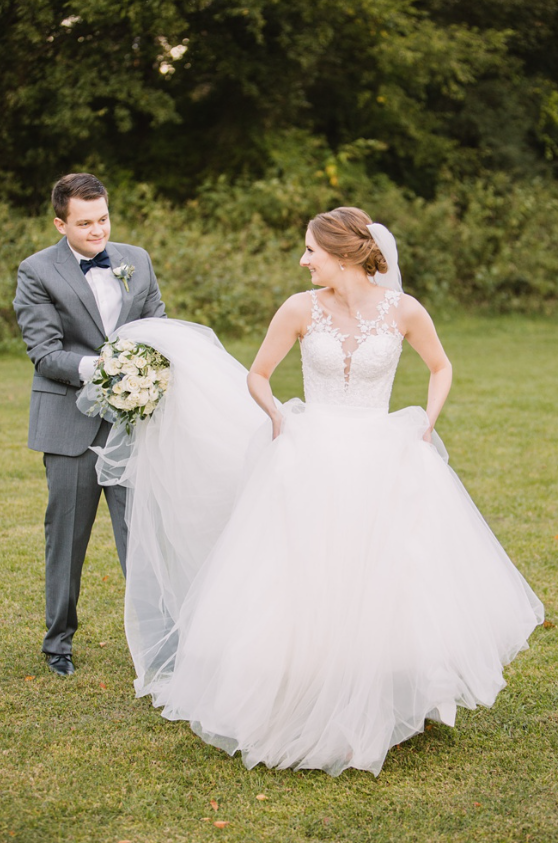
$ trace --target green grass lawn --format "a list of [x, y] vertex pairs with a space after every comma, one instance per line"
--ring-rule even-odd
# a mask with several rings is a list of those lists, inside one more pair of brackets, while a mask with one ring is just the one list
[[[75, 641], [76, 676], [61, 681], [47, 670], [40, 655], [43, 626], [43, 513], [47, 497], [41, 455], [26, 449], [28, 395], [32, 371], [25, 357], [1, 357], [0, 466], [2, 501], [0, 528], [2, 585], [0, 694], [2, 785], [0, 808], [0, 840], [21, 843], [119, 843], [201, 843], [205, 841], [299, 843], [334, 841], [341, 843], [484, 842], [551, 843], [558, 840], [558, 629], [552, 625], [558, 618], [558, 331], [554, 322], [542, 319], [461, 317], [438, 326], [455, 369], [454, 388], [437, 428], [450, 452], [450, 460], [504, 546], [545, 603], [550, 623], [533, 634], [530, 647], [506, 671], [508, 684], [492, 709], [459, 710], [455, 729], [433, 724], [422, 734], [391, 751], [380, 776], [349, 770], [335, 780], [320, 772], [245, 770], [240, 760], [205, 745], [191, 733], [187, 724], [164, 721], [146, 698], [134, 699], [132, 665], [126, 645], [122, 619], [124, 589], [104, 503], [96, 524], [84, 570], [79, 629]], [[395, 384], [392, 408], [425, 401], [427, 371], [410, 349], [406, 349]], [[299, 355], [295, 350], [275, 375], [274, 389], [281, 399], [300, 393]], [[245, 363], [251, 361], [256, 344], [228, 343], [229, 349]]]

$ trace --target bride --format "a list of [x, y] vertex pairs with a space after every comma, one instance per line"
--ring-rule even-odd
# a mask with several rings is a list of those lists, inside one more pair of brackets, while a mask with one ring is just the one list
[[[227, 354], [209, 329], [178, 321], [146, 320], [121, 327], [117, 335], [151, 344], [172, 360], [173, 383], [152, 420], [140, 424], [124, 467], [109, 444], [99, 458], [102, 480], [130, 485], [126, 630], [137, 673], [136, 694], [149, 694], [168, 720], [185, 719], [202, 739], [232, 754], [240, 749], [245, 765], [323, 769], [334, 776], [350, 766], [378, 774], [389, 748], [423, 730], [426, 717], [454, 725], [457, 706], [491, 705], [505, 683], [501, 670], [526, 644], [531, 631], [543, 618], [543, 606], [507, 556], [444, 458], [443, 446], [433, 431], [451, 385], [451, 367], [428, 314], [415, 299], [402, 293], [395, 242], [390, 232], [357, 208], [339, 208], [310, 221], [302, 263], [318, 289], [293, 296], [277, 311], [248, 376], [249, 397], [243, 367]], [[431, 372], [426, 411], [415, 406], [390, 414], [387, 406], [404, 338], [417, 351]], [[295, 399], [282, 406], [274, 400], [269, 383], [273, 371], [298, 339], [301, 350], [306, 404]]]

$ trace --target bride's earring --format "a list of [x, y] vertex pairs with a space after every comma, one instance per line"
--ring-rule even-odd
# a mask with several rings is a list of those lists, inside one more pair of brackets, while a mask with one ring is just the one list
[[345, 269], [344, 263], [343, 265], [339, 260], [339, 266], [341, 271], [344, 271]]

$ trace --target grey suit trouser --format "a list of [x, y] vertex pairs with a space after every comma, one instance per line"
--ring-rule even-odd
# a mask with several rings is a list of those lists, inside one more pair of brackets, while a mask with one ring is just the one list
[[[44, 460], [49, 494], [45, 520], [46, 553], [45, 558], [46, 605], [46, 633], [43, 644], [43, 652], [68, 654], [72, 652], [72, 638], [78, 626], [77, 611], [82, 569], [102, 490], [104, 490], [109, 509], [120, 563], [125, 574], [127, 531], [125, 521], [126, 489], [120, 486], [103, 487], [98, 484], [95, 466], [97, 455], [89, 449], [84, 454], [74, 457], [44, 453]], [[92, 445], [104, 446], [111, 426], [104, 420]]]

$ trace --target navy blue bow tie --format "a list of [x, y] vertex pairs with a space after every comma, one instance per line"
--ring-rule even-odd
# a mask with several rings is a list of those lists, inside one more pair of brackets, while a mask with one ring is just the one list
[[110, 258], [106, 249], [105, 249], [93, 258], [88, 260], [84, 259], [80, 260], [80, 267], [84, 275], [92, 268], [96, 266], [100, 268], [110, 268], [111, 266]]

